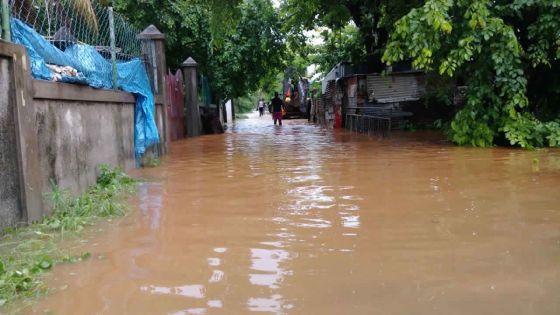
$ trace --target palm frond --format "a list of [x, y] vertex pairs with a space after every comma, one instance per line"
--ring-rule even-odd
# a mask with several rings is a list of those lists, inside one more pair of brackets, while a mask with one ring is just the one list
[[80, 14], [89, 27], [97, 33], [99, 32], [99, 25], [96, 13], [94, 9], [93, 4], [91, 0], [72, 0], [72, 5], [74, 10]]

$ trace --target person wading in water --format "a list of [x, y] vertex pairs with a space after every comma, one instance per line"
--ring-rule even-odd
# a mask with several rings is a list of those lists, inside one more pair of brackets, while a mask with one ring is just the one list
[[282, 126], [282, 110], [284, 106], [284, 104], [282, 100], [278, 97], [278, 92], [275, 92], [275, 97], [271, 100], [272, 110], [272, 114], [275, 126], [278, 119], [278, 121], [280, 126]]
[[261, 98], [258, 102], [258, 103], [257, 107], [259, 112], [259, 116], [262, 117], [264, 115], [264, 111], [265, 103], [263, 98]]

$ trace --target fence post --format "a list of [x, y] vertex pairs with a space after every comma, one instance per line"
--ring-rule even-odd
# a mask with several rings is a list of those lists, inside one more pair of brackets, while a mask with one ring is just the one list
[[8, 2], [8, 0], [1, 0], [1, 11], [2, 15], [0, 17], [1, 22], [0, 26], [1, 28], [0, 32], [1, 38], [7, 41], [11, 41], [10, 19], [10, 8]]
[[111, 52], [112, 72], [112, 81], [113, 89], [118, 89], [118, 79], [116, 59], [116, 48], [115, 31], [114, 22], [113, 9], [112, 7], [108, 7], [109, 30], [110, 36], [110, 48]]
[[158, 104], [160, 105], [161, 115], [161, 119], [156, 119], [161, 128], [160, 133], [163, 139], [159, 148], [161, 154], [168, 153], [170, 137], [170, 132], [168, 116], [168, 109], [169, 101], [166, 86], [166, 75], [167, 67], [165, 53], [165, 35], [158, 30], [154, 25], [150, 25], [136, 37], [141, 41], [142, 54], [146, 62], [146, 68], [148, 75], [151, 79], [152, 89], [154, 93], [156, 101], [156, 116], [158, 113]]
[[186, 125], [187, 135], [189, 137], [195, 137], [201, 135], [201, 121], [198, 102], [198, 80], [197, 71], [198, 65], [193, 58], [190, 57], [185, 60], [181, 66], [184, 80], [185, 88]]

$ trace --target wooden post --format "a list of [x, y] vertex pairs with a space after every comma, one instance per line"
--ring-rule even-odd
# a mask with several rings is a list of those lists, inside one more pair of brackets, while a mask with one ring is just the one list
[[186, 125], [187, 137], [195, 137], [201, 135], [201, 121], [198, 102], [198, 78], [197, 71], [198, 65], [195, 60], [190, 57], [185, 60], [181, 66], [184, 80], [185, 88]]
[[[165, 55], [165, 35], [160, 32], [154, 25], [150, 25], [141, 33], [137, 37], [141, 42], [142, 55], [144, 56], [146, 63], [146, 68], [148, 75], [151, 79], [152, 89], [157, 100], [162, 100], [164, 104], [161, 107], [163, 119], [160, 133], [161, 141], [159, 147], [160, 154], [166, 154], [169, 150], [170, 132], [168, 116], [168, 109], [169, 101], [166, 86], [166, 77], [167, 67]], [[157, 114], [157, 109], [153, 112]]]

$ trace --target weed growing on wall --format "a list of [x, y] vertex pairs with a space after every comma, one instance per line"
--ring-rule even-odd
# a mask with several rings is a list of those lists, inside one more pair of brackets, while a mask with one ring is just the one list
[[125, 215], [125, 206], [117, 201], [123, 194], [133, 192], [137, 182], [118, 168], [111, 168], [106, 165], [101, 165], [97, 183], [80, 196], [73, 199], [68, 192], [60, 189], [54, 185], [50, 195], [52, 204], [52, 215], [43, 219], [43, 221], [21, 228], [11, 228], [4, 230], [0, 236], [0, 307], [22, 297], [37, 297], [46, 294], [48, 290], [41, 278], [41, 274], [50, 269], [57, 263], [74, 262], [90, 257], [90, 253], [82, 253], [78, 255], [69, 255], [59, 248], [61, 241], [82, 231], [85, 226], [90, 225], [101, 218], [108, 218]]

